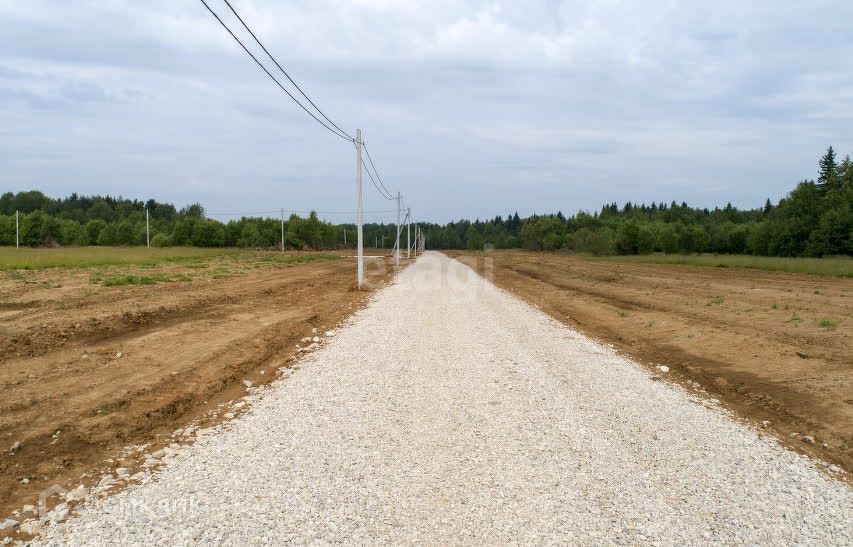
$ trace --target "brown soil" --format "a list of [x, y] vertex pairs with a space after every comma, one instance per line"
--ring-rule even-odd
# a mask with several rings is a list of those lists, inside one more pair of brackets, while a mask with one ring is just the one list
[[[595, 261], [563, 255], [513, 251], [487, 253], [448, 253], [484, 274], [499, 286], [522, 297], [555, 318], [599, 340], [607, 342], [648, 366], [669, 365], [671, 378], [693, 387], [695, 381], [733, 410], [758, 425], [765, 420], [783, 444], [853, 470], [853, 348], [853, 279], [745, 270]], [[819, 326], [820, 319], [837, 320], [837, 326]], [[800, 439], [812, 435], [817, 442], [811, 446]]]
[[[193, 281], [159, 283], [154, 285], [107, 287], [92, 281], [93, 270], [50, 270], [4, 274], [0, 281], [0, 476], [0, 521], [25, 504], [36, 504], [39, 492], [55, 483], [73, 489], [84, 474], [99, 478], [98, 470], [122, 466], [133, 468], [134, 462], [120, 460], [123, 446], [153, 442], [203, 415], [218, 403], [245, 396], [244, 378], [259, 386], [275, 379], [275, 370], [287, 364], [301, 338], [334, 327], [366, 302], [370, 292], [355, 289], [355, 260], [348, 257], [286, 266], [267, 261], [272, 255], [248, 253], [237, 260], [227, 258], [186, 265], [164, 265], [156, 269], [158, 274], [193, 276]], [[371, 259], [366, 266], [370, 286], [382, 285], [393, 270], [390, 260]], [[151, 275], [151, 269], [127, 267], [109, 270], [109, 274]], [[16, 441], [22, 444], [16, 452], [9, 449]]]

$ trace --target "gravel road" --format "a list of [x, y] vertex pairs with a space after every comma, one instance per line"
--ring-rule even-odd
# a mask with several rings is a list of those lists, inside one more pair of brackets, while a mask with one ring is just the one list
[[148, 483], [86, 506], [74, 517], [46, 529], [41, 541], [77, 544], [142, 544], [328, 542], [442, 543], [549, 542], [590, 544], [661, 543], [853, 544], [853, 489], [820, 473], [811, 461], [787, 451], [678, 387], [653, 378], [649, 371], [562, 325], [527, 304], [483, 281], [466, 267], [437, 253], [428, 253], [403, 272], [323, 348], [303, 359], [299, 368], [270, 387], [245, 414], [197, 442]]

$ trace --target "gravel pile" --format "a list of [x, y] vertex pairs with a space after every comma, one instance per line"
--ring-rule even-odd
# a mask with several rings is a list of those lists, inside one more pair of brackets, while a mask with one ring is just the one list
[[80, 544], [140, 544], [328, 542], [413, 542], [492, 543], [497, 542], [674, 543], [853, 544], [853, 490], [821, 474], [809, 460], [787, 451], [678, 388], [652, 379], [648, 371], [553, 320], [523, 302], [485, 282], [466, 267], [439, 254], [427, 253], [398, 277], [324, 347], [303, 359], [301, 367], [266, 391], [247, 412], [217, 433], [206, 435], [148, 483], [86, 506], [77, 516], [45, 529], [42, 542]]

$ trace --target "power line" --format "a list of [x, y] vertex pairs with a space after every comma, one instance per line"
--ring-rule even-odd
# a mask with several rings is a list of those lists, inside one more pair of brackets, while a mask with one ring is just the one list
[[[366, 142], [362, 142], [363, 145], [371, 166], [373, 169], [376, 176], [379, 181], [379, 183], [385, 191], [389, 196], [393, 196], [393, 193], [389, 190], [385, 186], [374, 164], [368, 148]], [[389, 199], [397, 199], [393, 197]]]
[[231, 30], [222, 20], [218, 15], [208, 4], [205, 0], [200, 0], [211, 14], [214, 16], [219, 23], [254, 61], [286, 94], [318, 123], [337, 136], [345, 140], [352, 141], [354, 140], [345, 133], [341, 134], [321, 120], [312, 112], [307, 108], [283, 86], [245, 45]]
[[306, 100], [313, 106], [322, 117], [350, 140], [354, 140], [352, 136], [342, 129], [323, 112], [300, 87], [267, 49], [243, 19], [237, 12], [228, 0], [223, 0], [227, 6], [266, 54]]
[[[368, 175], [372, 183], [377, 190], [380, 194], [384, 198], [391, 201], [396, 200], [396, 197], [391, 196], [390, 193], [386, 193], [377, 183], [366, 164], [364, 165], [365, 171]], [[362, 160], [364, 164], [364, 161], [362, 156]]]

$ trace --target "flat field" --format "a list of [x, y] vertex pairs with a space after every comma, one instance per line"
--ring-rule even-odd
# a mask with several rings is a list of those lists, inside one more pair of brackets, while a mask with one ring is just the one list
[[845, 277], [853, 277], [853, 258], [847, 257], [829, 257], [819, 258], [797, 257], [772, 257], [741, 255], [707, 254], [684, 255], [670, 254], [648, 254], [650, 255], [586, 257], [591, 259], [617, 262], [688, 265], [721, 268], [741, 268], [815, 275], [821, 275]]
[[[807, 275], [734, 267], [702, 267], [689, 265], [640, 263], [640, 259], [590, 259], [557, 254], [512, 251], [449, 253], [491, 279], [494, 283], [529, 301], [557, 319], [619, 349], [655, 370], [657, 365], [670, 366], [669, 376], [692, 388], [698, 385], [759, 427], [762, 421], [770, 422], [767, 430], [794, 448], [853, 470], [853, 279], [843, 276], [839, 264], [849, 264], [849, 259], [832, 259], [826, 264], [813, 260], [799, 263], [783, 259], [774, 265], [781, 268], [788, 262], [809, 271], [832, 271], [835, 276]], [[814, 445], [802, 441], [804, 435], [814, 437]], [[773, 268], [772, 258], [761, 265]]]
[[[97, 478], [105, 458], [121, 464], [121, 448], [131, 444], [143, 444], [204, 416], [219, 403], [245, 395], [244, 379], [260, 385], [275, 379], [275, 370], [289, 362], [301, 338], [331, 329], [365, 302], [370, 292], [355, 289], [355, 261], [348, 253], [252, 252], [235, 250], [108, 248], [53, 249], [6, 249], [0, 249], [0, 382], [0, 516], [37, 501], [39, 491], [56, 483], [72, 489], [86, 472]], [[392, 271], [391, 262], [382, 257], [366, 261], [370, 286], [382, 285]], [[8, 449], [18, 441], [22, 447], [14, 453]]]

